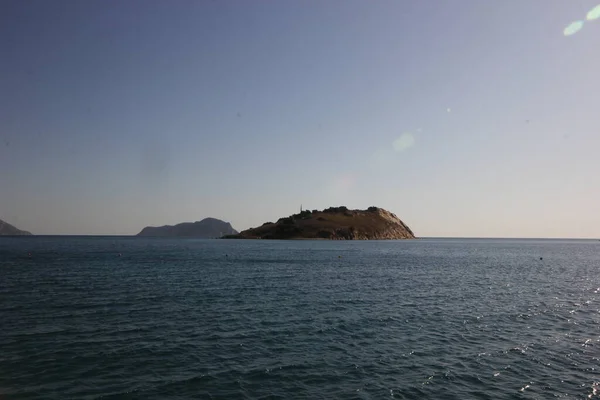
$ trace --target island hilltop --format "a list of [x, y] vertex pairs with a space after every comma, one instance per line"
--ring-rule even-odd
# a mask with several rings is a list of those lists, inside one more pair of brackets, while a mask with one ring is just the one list
[[320, 239], [343, 240], [372, 240], [395, 239], [411, 239], [416, 238], [410, 228], [406, 225], [393, 213], [378, 207], [370, 207], [366, 210], [349, 210], [346, 206], [328, 208], [322, 211], [315, 210], [311, 211], [306, 210], [294, 215], [279, 219], [276, 223], [268, 222], [259, 227], [246, 230], [238, 234], [223, 236], [227, 239]]
[[194, 222], [186, 222], [175, 225], [167, 225], [159, 227], [146, 227], [136, 235], [138, 236], [153, 237], [184, 237], [207, 238], [219, 238], [224, 235], [237, 234], [238, 232], [232, 227], [230, 223], [214, 218], [206, 218], [202, 220]]
[[28, 236], [32, 235], [30, 232], [21, 230], [10, 224], [4, 221], [0, 220], [0, 236]]

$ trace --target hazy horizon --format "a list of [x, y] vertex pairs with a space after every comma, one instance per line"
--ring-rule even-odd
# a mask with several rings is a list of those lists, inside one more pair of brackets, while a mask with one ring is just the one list
[[0, 4], [0, 87], [0, 219], [35, 234], [133, 235], [146, 226], [172, 225], [212, 217], [229, 222], [239, 231], [306, 209], [319, 209], [343, 205], [353, 209], [379, 206], [394, 213], [421, 237], [600, 238], [599, 134], [600, 58], [596, 51], [600, 33], [600, 0], [569, 3], [558, 0], [487, 2], [468, 0], [460, 2], [337, 1], [275, 2], [215, 1], [20, 1], [8, 0]]

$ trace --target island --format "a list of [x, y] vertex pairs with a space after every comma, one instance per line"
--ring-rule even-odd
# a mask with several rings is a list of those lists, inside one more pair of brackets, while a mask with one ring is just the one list
[[146, 227], [135, 236], [156, 237], [185, 237], [208, 238], [219, 238], [225, 235], [231, 235], [239, 233], [231, 225], [230, 223], [214, 218], [206, 218], [200, 221], [179, 223], [173, 226], [172, 225], [168, 225], [157, 227]]
[[2, 220], [0, 220], [0, 236], [29, 236], [33, 234], [27, 231], [21, 230], [10, 224]]
[[322, 211], [315, 210], [311, 211], [306, 210], [294, 215], [280, 219], [275, 222], [266, 222], [262, 226], [242, 231], [238, 234], [226, 235], [223, 239], [319, 239], [342, 240], [381, 240], [412, 239], [416, 238], [409, 227], [405, 224], [394, 214], [384, 209], [376, 207], [370, 207], [366, 210], [350, 210], [344, 206], [339, 207], [331, 207]]

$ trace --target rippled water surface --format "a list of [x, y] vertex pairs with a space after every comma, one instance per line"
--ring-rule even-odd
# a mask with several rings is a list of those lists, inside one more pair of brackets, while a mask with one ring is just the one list
[[35, 237], [29, 238], [0, 238], [0, 398], [79, 399], [211, 399], [375, 399], [388, 398], [411, 399], [497, 399], [600, 398], [600, 307], [600, 241], [470, 240], [423, 240], [392, 242], [268, 241], [241, 241], [122, 238]]

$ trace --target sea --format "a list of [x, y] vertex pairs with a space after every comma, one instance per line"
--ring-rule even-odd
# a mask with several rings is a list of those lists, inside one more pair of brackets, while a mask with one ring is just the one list
[[0, 399], [551, 399], [600, 399], [600, 240], [423, 239], [400, 241], [274, 241], [178, 239], [125, 237], [40, 237], [0, 238]]

